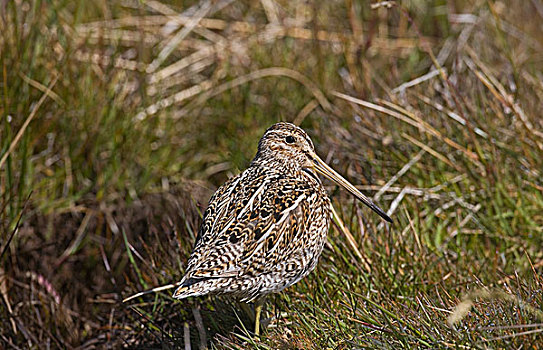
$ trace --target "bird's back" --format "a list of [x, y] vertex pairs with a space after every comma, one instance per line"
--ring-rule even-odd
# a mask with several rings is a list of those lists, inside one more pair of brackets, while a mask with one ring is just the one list
[[295, 283], [309, 273], [315, 266], [325, 241], [330, 219], [330, 202], [320, 180], [309, 170], [303, 170], [296, 174], [288, 174], [266, 167], [253, 165], [220, 187], [212, 197], [206, 210], [193, 252], [189, 260], [185, 276], [174, 296], [179, 298], [210, 293], [225, 293], [249, 300], [261, 295], [281, 290]]

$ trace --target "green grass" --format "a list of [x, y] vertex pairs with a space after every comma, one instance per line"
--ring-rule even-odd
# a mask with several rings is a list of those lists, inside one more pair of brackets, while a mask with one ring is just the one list
[[[238, 1], [216, 11], [213, 7], [152, 72], [147, 71], [188, 22], [173, 16], [200, 2], [38, 1], [5, 3], [0, 9], [0, 242], [1, 346], [25, 348], [60, 347], [183, 347], [185, 329], [195, 349], [200, 343], [203, 323], [209, 348], [231, 349], [472, 348], [541, 348], [543, 344], [543, 130], [542, 39], [540, 33], [543, 5], [540, 0], [510, 3], [497, 1], [404, 1], [372, 9], [368, 2]], [[296, 121], [310, 134], [321, 157], [370, 196], [378, 194], [380, 207], [393, 209], [394, 225], [382, 225], [381, 220], [346, 193], [326, 181], [336, 209], [356, 242], [358, 253], [335, 224], [317, 268], [309, 277], [270, 299], [266, 308], [270, 321], [263, 337], [252, 338], [250, 318], [232, 301], [211, 296], [174, 302], [168, 291], [124, 304], [120, 300], [143, 289], [179, 281], [183, 273], [208, 199], [214, 189], [249, 165], [264, 129], [279, 120]], [[188, 64], [171, 75], [167, 69], [181, 62]], [[198, 308], [204, 321], [198, 323], [193, 311]], [[277, 17], [280, 27], [265, 26]]]

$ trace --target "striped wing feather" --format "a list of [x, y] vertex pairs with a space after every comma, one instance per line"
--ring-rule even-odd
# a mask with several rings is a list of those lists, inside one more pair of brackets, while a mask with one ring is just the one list
[[214, 194], [205, 212], [203, 221], [194, 250], [189, 260], [186, 274], [182, 282], [185, 286], [202, 280], [233, 277], [249, 277], [271, 271], [292, 258], [304, 244], [303, 231], [308, 227], [310, 202], [316, 197], [314, 186], [302, 178], [286, 178], [279, 174], [260, 173], [258, 168], [249, 168], [248, 170], [227, 182]]

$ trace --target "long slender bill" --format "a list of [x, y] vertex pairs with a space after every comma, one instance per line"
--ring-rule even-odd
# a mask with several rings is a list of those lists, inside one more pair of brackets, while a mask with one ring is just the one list
[[340, 185], [346, 189], [358, 199], [382, 217], [384, 219], [389, 222], [392, 222], [392, 219], [381, 209], [376, 205], [366, 196], [357, 189], [350, 183], [330, 167], [314, 153], [314, 168], [321, 174]]

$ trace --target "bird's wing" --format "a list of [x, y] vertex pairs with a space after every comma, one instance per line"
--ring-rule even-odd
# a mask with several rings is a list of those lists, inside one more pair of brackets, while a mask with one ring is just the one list
[[[225, 184], [214, 194], [204, 214], [204, 218], [193, 253], [190, 257], [184, 281], [194, 282], [204, 279], [234, 277], [246, 273], [248, 269], [264, 272], [273, 260], [288, 258], [288, 253], [295, 250], [295, 245], [290, 243], [295, 241], [297, 233], [302, 232], [308, 224], [310, 202], [315, 196], [315, 189], [307, 182], [286, 178], [279, 174], [267, 174], [250, 168], [243, 173]], [[280, 255], [277, 249], [280, 244], [283, 248]]]

